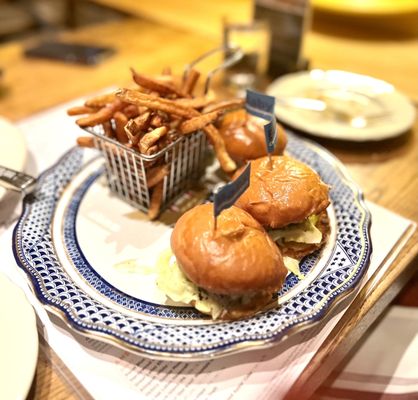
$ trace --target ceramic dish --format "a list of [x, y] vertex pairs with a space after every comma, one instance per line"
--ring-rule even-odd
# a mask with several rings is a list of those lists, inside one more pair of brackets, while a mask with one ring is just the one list
[[[196, 197], [206, 198], [197, 192], [188, 192], [156, 222], [150, 222], [140, 213], [110, 194], [103, 181], [103, 161], [98, 157], [86, 163], [86, 152], [74, 148], [40, 177], [35, 197], [25, 199], [23, 213], [14, 231], [14, 249], [17, 262], [28, 275], [37, 296], [47, 309], [59, 315], [71, 327], [88, 335], [152, 357], [196, 360], [220, 356], [248, 349], [271, 346], [298, 329], [320, 321], [337, 299], [342, 299], [354, 289], [362, 277], [368, 265], [371, 249], [369, 233], [370, 215], [364, 204], [361, 193], [347, 176], [342, 165], [326, 151], [289, 133], [288, 153], [312, 166], [332, 188], [329, 212], [332, 227], [330, 239], [325, 249], [304, 259], [300, 267], [306, 278], [300, 281], [293, 274], [289, 274], [277, 300], [271, 308], [248, 319], [230, 322], [210, 320], [190, 307], [170, 303], [155, 285], [154, 267], [160, 254], [169, 247], [170, 232], [180, 209]], [[125, 262], [134, 258], [137, 262]]]
[[25, 399], [29, 392], [36, 369], [38, 352], [38, 341], [35, 312], [21, 289], [10, 281], [4, 274], [0, 273], [0, 319], [1, 323], [0, 338], [0, 399]]
[[[368, 76], [335, 70], [313, 70], [308, 72], [302, 72], [286, 75], [273, 82], [269, 87], [267, 93], [277, 98], [276, 109], [276, 115], [278, 119], [288, 125], [307, 133], [317, 136], [341, 140], [360, 141], [375, 141], [395, 137], [407, 131], [413, 125], [415, 118], [415, 108], [407, 98], [388, 83]], [[286, 98], [310, 98], [323, 100], [327, 109], [320, 111], [312, 111], [286, 105]]]

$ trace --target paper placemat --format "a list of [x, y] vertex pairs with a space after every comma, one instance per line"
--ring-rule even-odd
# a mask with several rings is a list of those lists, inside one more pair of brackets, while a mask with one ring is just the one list
[[[85, 337], [65, 327], [63, 322], [48, 314], [29, 289], [24, 273], [16, 266], [11, 249], [12, 230], [8, 229], [0, 235], [0, 251], [3, 260], [0, 268], [24, 290], [35, 308], [44, 327], [43, 335], [52, 348], [81, 383], [94, 398], [111, 399], [115, 397], [126, 399], [229, 399], [233, 398], [246, 399], [278, 399], [284, 396], [311, 359], [324, 340], [344, 313], [342, 309], [328, 316], [322, 323], [309, 330], [303, 331], [270, 349], [249, 351], [215, 360], [199, 362], [168, 362], [151, 360]], [[41, 171], [53, 164], [58, 156], [72, 146], [75, 138], [80, 132], [71, 119], [63, 117], [67, 104], [23, 121], [20, 125], [26, 136], [32, 157], [32, 173]], [[369, 202], [373, 222], [371, 233], [373, 252], [365, 283], [380, 267], [379, 274], [384, 272], [390, 264], [390, 259], [381, 265], [389, 253], [411, 226], [411, 222]], [[391, 225], [390, 231], [383, 228]]]

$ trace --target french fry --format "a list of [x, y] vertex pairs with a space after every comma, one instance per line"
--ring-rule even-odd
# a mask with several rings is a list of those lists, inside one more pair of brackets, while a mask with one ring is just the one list
[[156, 185], [153, 190], [151, 195], [149, 208], [148, 211], [148, 216], [150, 220], [152, 220], [156, 219], [160, 211], [163, 198], [163, 181], [162, 181]]
[[140, 114], [137, 106], [133, 105], [134, 104], [129, 104], [122, 109], [123, 114], [125, 114], [128, 119], [131, 119], [136, 117]]
[[90, 107], [103, 107], [111, 103], [115, 100], [115, 93], [107, 93], [109, 94], [100, 95], [96, 96], [85, 101], [84, 105]]
[[102, 123], [103, 130], [106, 137], [112, 138], [115, 136], [112, 125], [110, 121], [106, 121]]
[[93, 107], [83, 106], [76, 106], [67, 110], [67, 115], [72, 116], [88, 114], [94, 113], [98, 111], [98, 109]]
[[193, 69], [191, 69], [188, 73], [182, 85], [181, 90], [182, 92], [190, 95], [193, 91], [196, 84], [200, 76], [200, 74], [197, 70]]
[[[157, 153], [159, 150], [159, 148], [157, 144], [152, 146], [145, 151], [145, 155], [150, 156]], [[155, 164], [155, 160], [154, 162], [150, 162], [150, 164], [148, 166], [154, 165]]]
[[152, 127], [157, 128], [164, 125], [165, 124], [169, 121], [169, 115], [161, 111], [159, 111], [154, 114], [151, 119], [150, 124]]
[[80, 118], [75, 121], [81, 127], [91, 127], [105, 122], [110, 120], [115, 112], [121, 109], [123, 105], [119, 99], [115, 99], [113, 103], [107, 105], [96, 112], [85, 117]]
[[215, 111], [210, 113], [204, 114], [200, 114], [200, 115], [182, 122], [180, 126], [180, 132], [183, 134], [188, 134], [196, 131], [201, 129], [207, 125], [215, 121], [219, 117], [220, 111]]
[[165, 99], [150, 95], [145, 94], [135, 90], [129, 89], [119, 89], [116, 94], [118, 98], [125, 102], [135, 104], [139, 106], [144, 106], [154, 110], [159, 110], [186, 118], [191, 118], [196, 115], [197, 111], [189, 107], [185, 107], [179, 104], [172, 100]]
[[208, 106], [213, 103], [214, 100], [208, 97], [197, 97], [195, 98], [185, 98], [175, 99], [174, 101], [175, 103], [183, 106], [186, 107], [197, 109], [203, 108]]
[[149, 169], [148, 170], [146, 174], [147, 180], [147, 184], [148, 188], [151, 188], [155, 186], [164, 179], [164, 177], [168, 175], [169, 170], [167, 165], [160, 165]]
[[93, 136], [81, 136], [76, 139], [76, 141], [78, 146], [82, 147], [93, 148], [95, 147], [94, 138]]
[[147, 133], [140, 139], [139, 144], [139, 149], [141, 153], [149, 154], [147, 152], [150, 148], [156, 144], [158, 140], [166, 134], [168, 130], [166, 126], [162, 126], [153, 130], [152, 131]]
[[138, 110], [138, 115], [141, 115], [147, 112], [148, 111], [149, 111], [147, 107], [141, 106], [137, 106]]
[[119, 111], [118, 111], [114, 113], [113, 117], [115, 122], [115, 126], [116, 136], [117, 138], [120, 143], [126, 144], [129, 140], [124, 128], [128, 121], [128, 119], [125, 114]]
[[187, 93], [185, 93], [177, 89], [174, 85], [156, 80], [156, 79], [138, 73], [131, 67], [132, 76], [134, 81], [140, 86], [150, 90], [158, 92], [160, 94], [166, 95], [170, 94], [174, 94], [180, 97], [188, 97]]
[[231, 172], [235, 171], [236, 167], [236, 163], [232, 160], [228, 153], [226, 149], [224, 140], [217, 129], [211, 123], [203, 128], [203, 130], [206, 134], [209, 140], [212, 144], [214, 148], [217, 157], [222, 168], [226, 172]]
[[204, 107], [203, 111], [201, 112], [208, 113], [215, 111], [219, 111], [230, 110], [241, 108], [243, 107], [245, 103], [245, 99], [232, 99], [230, 100], [226, 100], [210, 104]]
[[151, 115], [151, 112], [148, 111], [143, 114], [139, 116], [134, 119], [129, 120], [125, 127], [125, 131], [128, 137], [132, 144], [136, 145], [139, 141], [140, 135], [148, 129]]
[[172, 72], [170, 67], [164, 67], [162, 71], [162, 75], [172, 75]]

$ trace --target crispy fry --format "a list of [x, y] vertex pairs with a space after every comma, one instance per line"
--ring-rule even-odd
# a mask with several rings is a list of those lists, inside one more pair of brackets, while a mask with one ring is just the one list
[[145, 153], [148, 154], [147, 152], [150, 148], [156, 144], [158, 140], [166, 134], [168, 130], [166, 126], [162, 126], [162, 127], [157, 128], [152, 131], [147, 133], [140, 139], [139, 144], [139, 149], [141, 153]]
[[147, 184], [148, 188], [151, 188], [158, 184], [158, 183], [164, 179], [164, 177], [168, 175], [169, 170], [167, 165], [160, 165], [149, 169], [146, 174], [147, 180]]
[[72, 116], [87, 114], [89, 114], [97, 112], [98, 110], [97, 108], [85, 106], [76, 106], [67, 110], [67, 115]]
[[83, 147], [93, 148], [95, 147], [94, 138], [93, 136], [81, 136], [76, 139], [76, 141], [78, 146]]
[[183, 106], [192, 108], [197, 109], [205, 107], [213, 103], [214, 100], [208, 97], [197, 97], [195, 98], [187, 98], [175, 99], [174, 102]]
[[149, 111], [139, 116], [134, 119], [129, 120], [125, 127], [125, 131], [131, 143], [134, 145], [138, 144], [140, 137], [144, 131], [148, 130], [151, 113]]
[[162, 71], [162, 75], [172, 75], [172, 72], [170, 67], [164, 67]]
[[150, 122], [150, 126], [155, 128], [160, 127], [162, 126], [164, 122], [162, 116], [158, 114], [154, 114]]
[[181, 90], [182, 92], [190, 95], [193, 91], [196, 84], [200, 76], [200, 74], [197, 70], [193, 69], [191, 69], [187, 75], [182, 85]]
[[174, 85], [174, 81], [173, 76], [169, 75], [158, 75], [160, 76], [156, 76], [154, 79], [159, 82], [164, 84], [165, 83], [170, 85]]
[[245, 103], [245, 99], [233, 99], [229, 100], [226, 100], [210, 104], [204, 107], [203, 112], [206, 113], [223, 110], [230, 110], [237, 109], [243, 107]]
[[128, 119], [125, 114], [119, 111], [116, 111], [113, 116], [115, 123], [116, 136], [119, 142], [124, 144], [128, 142], [129, 140], [124, 128], [128, 121]]
[[150, 90], [158, 92], [160, 94], [166, 95], [170, 94], [174, 94], [180, 97], [187, 97], [188, 95], [177, 89], [174, 85], [156, 80], [156, 79], [138, 73], [131, 67], [132, 76], [134, 81], [140, 86]]
[[85, 101], [84, 105], [90, 107], [103, 107], [111, 103], [115, 100], [115, 93], [107, 93], [109, 94], [99, 95]]
[[[152, 156], [150, 155], [156, 154], [159, 150], [159, 148], [157, 144], [152, 146], [147, 150], [145, 151], [145, 155]], [[155, 161], [153, 163], [148, 165], [149, 166], [154, 165]]]
[[180, 132], [183, 134], [188, 134], [196, 131], [201, 129], [207, 125], [215, 121], [218, 117], [220, 113], [219, 111], [215, 111], [210, 113], [200, 115], [182, 122], [180, 126]]
[[85, 117], [80, 118], [75, 122], [81, 127], [89, 127], [97, 125], [105, 122], [110, 120], [115, 112], [122, 108], [123, 104], [119, 99], [115, 99], [114, 103], [109, 104], [98, 111]]
[[110, 121], [105, 121], [102, 125], [105, 137], [113, 138], [115, 136], [112, 125]]
[[236, 168], [236, 164], [231, 158], [226, 150], [225, 143], [222, 137], [217, 129], [211, 124], [210, 124], [203, 128], [203, 129], [214, 148], [217, 157], [222, 168], [226, 172], [233, 172]]
[[150, 220], [154, 220], [158, 215], [160, 211], [161, 206], [163, 199], [163, 181], [162, 181], [155, 186], [151, 195], [150, 203], [148, 211], [148, 216]]
[[197, 111], [189, 107], [185, 107], [179, 104], [172, 100], [165, 99], [150, 95], [145, 94], [135, 90], [129, 89], [118, 89], [117, 94], [118, 98], [128, 103], [135, 104], [139, 106], [144, 106], [154, 110], [158, 110], [183, 117], [190, 118], [196, 116]]
[[138, 110], [138, 115], [141, 115], [147, 112], [148, 111], [149, 111], [147, 107], [141, 106], [137, 106]]
[[129, 119], [137, 117], [140, 113], [139, 112], [138, 107], [132, 104], [128, 104], [130, 105], [125, 106], [122, 111], [126, 116]]

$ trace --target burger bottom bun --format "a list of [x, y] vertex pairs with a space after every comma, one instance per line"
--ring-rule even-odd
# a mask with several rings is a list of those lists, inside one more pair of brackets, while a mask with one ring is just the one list
[[177, 221], [171, 237], [171, 247], [184, 274], [195, 284], [210, 293], [222, 295], [244, 295], [256, 293], [263, 291], [273, 293], [282, 287], [287, 272], [279, 249], [260, 224], [246, 212], [234, 206], [225, 210], [218, 216], [216, 232], [214, 228], [213, 204], [209, 203], [197, 206], [187, 212]]
[[274, 301], [272, 293], [264, 291], [256, 294], [248, 304], [244, 304], [232, 303], [224, 308], [224, 312], [221, 314], [220, 319], [225, 320], [235, 320], [240, 319], [251, 316], [260, 311], [261, 311]]
[[287, 256], [299, 260], [306, 256], [323, 247], [327, 241], [329, 236], [330, 230], [330, 224], [327, 212], [323, 211], [319, 216], [319, 220], [316, 226], [322, 233], [322, 239], [320, 243], [315, 244], [311, 244], [292, 242], [277, 243], [281, 251], [283, 256]]

